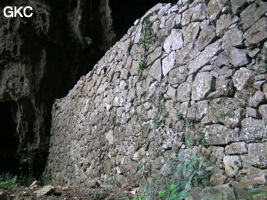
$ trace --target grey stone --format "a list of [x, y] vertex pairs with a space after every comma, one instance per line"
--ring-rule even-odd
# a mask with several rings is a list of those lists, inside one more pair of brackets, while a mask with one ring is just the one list
[[167, 57], [162, 60], [162, 71], [164, 76], [166, 76], [170, 70], [172, 70], [175, 66], [175, 52], [171, 52]]
[[216, 84], [215, 86], [216, 92], [217, 92], [219, 97], [224, 96], [233, 96], [234, 92], [234, 88], [233, 81], [230, 79], [226, 79], [222, 77], [218, 77], [216, 80]]
[[228, 155], [234, 155], [247, 154], [248, 150], [247, 151], [246, 143], [244, 142], [233, 142], [235, 143], [231, 143], [231, 144], [226, 146], [225, 149], [225, 153]]
[[233, 188], [229, 187], [229, 185], [219, 185], [221, 186], [212, 187], [208, 187], [202, 190], [199, 194], [200, 197], [204, 199], [211, 199], [222, 200], [227, 199], [232, 200], [236, 199], [235, 196], [235, 192], [234, 194]]
[[187, 45], [179, 50], [179, 51], [176, 52], [176, 62], [178, 66], [187, 64], [190, 61], [199, 55], [200, 53], [195, 47], [194, 49], [192, 44], [189, 44]]
[[187, 114], [189, 103], [189, 101], [185, 102], [184, 102], [179, 105], [177, 109], [178, 114], [183, 116], [185, 118]]
[[167, 94], [170, 98], [175, 99], [176, 99], [176, 89], [170, 86], [167, 91]]
[[211, 145], [225, 145], [230, 143], [231, 142], [235, 142], [239, 140], [239, 134], [237, 130], [231, 129], [219, 124], [212, 124], [214, 125], [206, 126], [205, 129], [205, 138], [206, 144]]
[[188, 74], [188, 70], [187, 66], [180, 66], [182, 67], [175, 68], [170, 71], [168, 77], [168, 82], [172, 85], [180, 84], [180, 83], [184, 82]]
[[247, 2], [246, 0], [232, 0], [231, 3], [231, 7], [233, 14], [237, 14], [239, 11]]
[[263, 17], [258, 21], [250, 28], [244, 33], [245, 43], [246, 46], [249, 46], [256, 45], [262, 41], [264, 41], [267, 37], [267, 33], [266, 35], [267, 29], [267, 21], [265, 17]]
[[229, 50], [230, 56], [230, 62], [234, 67], [238, 67], [245, 66], [247, 63], [248, 65], [249, 60], [248, 59], [247, 54], [246, 52], [241, 50], [234, 47]]
[[180, 84], [178, 88], [177, 89], [177, 100], [181, 102], [189, 101], [191, 96], [191, 85], [189, 83], [183, 82], [185, 83]]
[[210, 102], [209, 107], [208, 115], [212, 122], [216, 123], [220, 122], [224, 124], [226, 126], [232, 128], [237, 127], [240, 125], [241, 121], [245, 116], [245, 111], [240, 105], [239, 101], [235, 99], [223, 97], [224, 98], [221, 98], [215, 99]]
[[252, 143], [248, 144], [248, 162], [250, 162], [252, 166], [258, 167], [261, 168], [266, 168], [267, 166], [267, 142], [263, 142], [265, 143]]
[[238, 89], [237, 90], [241, 91], [246, 88], [248, 87], [250, 86], [248, 86], [250, 82], [253, 77], [254, 73], [252, 71], [245, 68], [241, 68], [237, 71], [236, 72], [233, 77], [233, 82], [234, 86]]
[[242, 141], [253, 142], [260, 140], [267, 137], [267, 122], [262, 120], [250, 118], [245, 118], [247, 119], [242, 120], [241, 124], [242, 126], [240, 134], [240, 138]]
[[201, 120], [208, 112], [208, 101], [206, 100], [202, 100], [204, 101], [200, 101], [196, 103], [196, 109], [197, 107], [196, 112], [196, 120]]
[[263, 105], [262, 104], [259, 108], [259, 111], [261, 115], [264, 120], [267, 120], [267, 104]]
[[151, 76], [155, 79], [160, 82], [161, 81], [162, 73], [161, 64], [161, 60], [159, 59], [157, 59], [152, 65], [149, 70], [149, 72], [148, 72], [150, 76]]
[[156, 48], [153, 52], [148, 55], [146, 61], [147, 61], [147, 65], [150, 65], [162, 55], [162, 47], [157, 47], [159, 48]]
[[190, 19], [194, 22], [197, 21], [201, 21], [205, 19], [207, 16], [206, 9], [206, 5], [203, 3], [198, 3], [197, 5], [193, 6], [194, 11], [193, 12], [192, 19]]
[[219, 36], [223, 36], [225, 32], [230, 26], [238, 21], [238, 17], [237, 16], [233, 16], [230, 14], [225, 14], [221, 16], [218, 20], [216, 26], [216, 35]]
[[192, 23], [191, 23], [188, 25], [184, 34], [184, 40], [185, 46], [188, 42], [189, 43], [195, 42], [196, 38], [197, 37], [200, 30], [199, 24], [201, 23], [197, 22], [194, 22]]
[[208, 72], [202, 72], [198, 73], [194, 81], [194, 83], [192, 89], [192, 100], [199, 100], [203, 99], [211, 92], [214, 87], [214, 80], [215, 80], [213, 76]]
[[253, 96], [249, 98], [249, 106], [254, 107], [256, 107], [256, 109], [259, 105], [261, 103], [265, 100], [264, 93], [260, 91], [256, 91], [256, 92]]
[[207, 11], [210, 16], [210, 20], [213, 21], [218, 18], [218, 14], [219, 15], [221, 11], [224, 6], [224, 5], [227, 1], [228, 0], [223, 0], [219, 1], [215, 0], [211, 0], [211, 2], [210, 0], [207, 7]]
[[171, 32], [171, 33], [166, 39], [163, 46], [164, 50], [168, 53], [170, 53], [171, 50], [176, 50], [180, 49], [183, 45], [183, 35], [181, 31], [182, 30], [177, 29], [173, 29]]
[[159, 19], [164, 15], [168, 13], [166, 13], [171, 6], [171, 5], [172, 4], [168, 3], [166, 4], [160, 8], [159, 12], [158, 13], [158, 17]]
[[237, 174], [238, 170], [242, 167], [242, 164], [239, 158], [239, 156], [226, 156], [223, 158], [223, 162], [225, 166], [225, 172], [229, 177], [233, 177]]
[[[266, 11], [267, 13], [267, 3], [265, 2], [260, 1], [256, 2], [260, 5], [258, 5], [255, 3], [250, 4], [241, 14], [241, 22], [243, 30], [246, 30], [256, 23], [257, 23], [258, 20], [263, 16]], [[261, 19], [264, 20], [264, 17]], [[260, 28], [260, 27], [261, 26], [257, 27]], [[265, 32], [266, 34], [266, 31]]]
[[38, 198], [42, 197], [46, 195], [49, 195], [54, 192], [55, 188], [55, 187], [51, 185], [47, 185], [45, 186], [40, 189], [35, 191], [34, 193], [36, 194], [37, 198]]
[[186, 11], [182, 13], [182, 18], [181, 25], [184, 26], [188, 25], [191, 21], [193, 13], [194, 13], [194, 10], [193, 9], [190, 9], [186, 10]]
[[218, 55], [216, 59], [215, 59], [213, 64], [215, 68], [215, 70], [217, 70], [222, 69], [219, 67], [224, 66], [229, 66], [230, 62], [229, 61], [229, 54], [225, 51], [224, 51]]
[[262, 88], [263, 88], [263, 90], [266, 100], [267, 98], [267, 84], [264, 84]]
[[246, 110], [246, 117], [260, 118], [260, 115], [257, 109], [249, 107], [247, 107]]
[[200, 53], [200, 55], [193, 60], [189, 62], [188, 69], [189, 67], [189, 73], [193, 73], [197, 71], [202, 67], [208, 63], [209, 63], [212, 57], [218, 53], [221, 49], [221, 40], [219, 40], [215, 42], [206, 47], [205, 50]]
[[214, 40], [216, 36], [215, 32], [215, 28], [212, 26], [208, 26], [206, 27], [202, 30], [201, 31], [199, 35], [198, 39], [196, 43], [196, 46], [199, 51], [201, 51]]
[[222, 48], [224, 49], [228, 49], [232, 47], [234, 47], [241, 46], [243, 43], [243, 34], [241, 30], [240, 31], [237, 27], [233, 27], [235, 28], [230, 29], [227, 31], [226, 32], [223, 37], [222, 44]]

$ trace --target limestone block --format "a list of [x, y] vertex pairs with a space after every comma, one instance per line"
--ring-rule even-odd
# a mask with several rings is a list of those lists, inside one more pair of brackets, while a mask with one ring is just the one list
[[200, 198], [207, 199], [218, 199], [216, 200], [225, 199], [236, 199], [234, 191], [232, 187], [229, 187], [229, 185], [218, 185], [220, 186], [212, 187], [208, 187], [202, 190], [199, 194]]
[[201, 51], [214, 40], [215, 36], [216, 36], [215, 31], [215, 27], [211, 26], [208, 26], [206, 27], [202, 30], [201, 31], [197, 40], [196, 45], [197, 49], [200, 51]]
[[231, 144], [226, 146], [225, 149], [225, 153], [228, 155], [234, 155], [247, 154], [248, 150], [247, 151], [246, 143], [244, 142], [233, 142], [235, 143], [231, 143]]
[[263, 17], [249, 28], [244, 34], [245, 41], [245, 45], [249, 47], [249, 46], [256, 45], [262, 41], [264, 41], [267, 37], [267, 33], [266, 35], [267, 29], [267, 21], [265, 17]]
[[206, 144], [211, 145], [225, 145], [231, 142], [233, 142], [238, 141], [239, 137], [238, 131], [233, 129], [231, 129], [219, 124], [212, 124], [214, 125], [206, 126], [204, 131], [205, 133], [205, 138]]
[[166, 12], [168, 11], [171, 6], [171, 4], [169, 3], [164, 5], [160, 8], [160, 9], [158, 13], [158, 18], [160, 19], [163, 15], [168, 14]]
[[233, 177], [235, 176], [238, 171], [242, 166], [241, 160], [240, 160], [239, 156], [226, 156], [223, 158], [223, 162], [225, 166], [225, 171], [228, 176]]
[[184, 34], [184, 41], [185, 45], [189, 43], [195, 42], [196, 38], [197, 37], [200, 30], [199, 22], [193, 22], [188, 25]]
[[214, 87], [215, 83], [214, 80], [215, 80], [213, 76], [208, 72], [201, 72], [199, 73], [198, 73], [194, 81], [193, 87], [192, 90], [192, 100], [199, 100], [203, 99], [211, 92]]
[[233, 98], [232, 98], [222, 97], [224, 98], [220, 98], [212, 100], [209, 105], [208, 117], [215, 123], [221, 122], [222, 123], [227, 127], [228, 127], [232, 128], [237, 127], [240, 125], [241, 121], [245, 116], [245, 110], [239, 105], [239, 101]]
[[169, 85], [167, 92], [167, 94], [170, 98], [175, 99], [176, 99], [176, 89], [170, 86]]
[[182, 18], [181, 25], [184, 26], [188, 25], [191, 21], [192, 16], [194, 11], [192, 10], [194, 9], [190, 9], [186, 10], [186, 11], [182, 13]]
[[267, 120], [267, 104], [263, 105], [262, 104], [259, 108], [259, 111], [261, 115], [264, 120]]
[[211, 44], [205, 48], [205, 50], [200, 53], [200, 55], [193, 60], [189, 62], [189, 67], [188, 65], [189, 71], [189, 73], [193, 73], [200, 69], [205, 65], [210, 62], [211, 58], [218, 53], [221, 49], [221, 40], [217, 40], [217, 41]]
[[166, 39], [163, 46], [164, 50], [168, 53], [170, 53], [171, 50], [176, 50], [180, 49], [183, 45], [183, 35], [181, 31], [182, 30], [177, 29], [173, 29], [171, 32], [171, 33]]
[[171, 52], [167, 57], [163, 59], [162, 64], [162, 71], [164, 76], [166, 76], [170, 70], [172, 70], [175, 66], [175, 52]]
[[236, 72], [233, 77], [233, 82], [234, 86], [238, 89], [237, 90], [241, 91], [247, 87], [248, 87], [249, 83], [249, 82], [253, 77], [254, 73], [252, 71], [245, 68], [241, 68], [237, 71]]
[[230, 62], [234, 67], [238, 67], [245, 66], [247, 63], [248, 65], [249, 59], [248, 61], [247, 53], [245, 51], [238, 49], [234, 47], [233, 47], [229, 50], [230, 58]]
[[188, 64], [188, 62], [197, 57], [200, 53], [196, 48], [193, 48], [193, 44], [191, 44], [193, 43], [189, 44], [182, 48], [178, 51], [176, 53], [176, 63], [178, 66]]
[[183, 115], [183, 117], [186, 117], [188, 109], [189, 102], [187, 101], [188, 102], [184, 102], [179, 105], [177, 109], [179, 116], [180, 114]]
[[[256, 23], [257, 23], [258, 20], [263, 16], [266, 11], [267, 13], [267, 4], [266, 2], [258, 1], [259, 5], [258, 5], [255, 3], [250, 4], [241, 14], [241, 22], [243, 30], [246, 30]], [[264, 16], [262, 19], [264, 20]], [[257, 27], [260, 28], [260, 26]], [[265, 20], [266, 22], [266, 19]], [[265, 32], [266, 34], [266, 31]]]
[[189, 83], [183, 82], [185, 83], [180, 84], [178, 88], [177, 89], [177, 100], [181, 102], [189, 101], [191, 96], [191, 85]]
[[216, 80], [216, 84], [215, 87], [216, 91], [219, 95], [220, 96], [232, 96], [234, 92], [234, 88], [233, 81], [230, 79], [226, 79], [222, 77], [218, 77]]
[[37, 198], [44, 197], [42, 196], [48, 195], [54, 192], [55, 188], [54, 186], [48, 185], [46, 186], [45, 186], [40, 189], [35, 191], [34, 193], [36, 194]]
[[188, 70], [187, 66], [180, 66], [182, 67], [175, 68], [170, 71], [168, 77], [168, 82], [172, 85], [176, 85], [181, 83], [185, 81], [188, 74]]
[[[238, 21], [238, 17], [236, 16], [234, 16], [230, 14], [225, 14], [221, 16], [218, 20], [216, 26], [216, 35], [219, 36], [223, 36], [225, 32], [230, 26]], [[240, 0], [236, 0], [238, 1]]]
[[196, 118], [197, 120], [201, 120], [208, 112], [208, 101], [206, 100], [202, 100], [204, 101], [200, 101], [196, 103], [196, 109], [197, 107], [196, 112]]
[[153, 64], [149, 70], [149, 72], [148, 72], [150, 76], [151, 76], [155, 79], [160, 82], [161, 81], [162, 73], [161, 64], [161, 60], [159, 59], [157, 59]]
[[224, 4], [228, 1], [226, 0], [219, 0], [221, 1], [216, 0], [213, 0], [209, 1], [207, 8], [207, 11], [210, 16], [210, 20], [212, 21], [218, 18], [218, 14], [219, 15], [221, 11], [224, 6]]
[[260, 91], [256, 91], [256, 92], [253, 96], [249, 98], [249, 106], [257, 108], [258, 107], [260, 103], [262, 103], [265, 99], [264, 93]]
[[244, 141], [251, 142], [255, 142], [256, 140], [260, 140], [264, 138], [267, 138], [267, 122], [262, 120], [250, 118], [245, 118], [241, 123], [242, 126], [240, 134], [240, 139]]
[[162, 47], [157, 47], [155, 50], [150, 53], [149, 54], [147, 57], [147, 64], [148, 66], [155, 62], [162, 54]]
[[266, 100], [267, 98], [267, 84], [264, 84], [263, 86], [263, 90]]
[[261, 115], [259, 113], [257, 109], [249, 107], [246, 107], [246, 117], [260, 118]]
[[201, 3], [197, 4], [197, 5], [193, 7], [193, 14], [191, 20], [193, 22], [197, 21], [201, 21], [205, 19], [207, 17], [206, 8], [206, 4], [202, 3]]
[[266, 168], [267, 166], [267, 142], [263, 142], [265, 143], [250, 143], [248, 146], [248, 160], [251, 164], [253, 166], [261, 168]]
[[247, 2], [246, 0], [232, 0], [231, 3], [231, 9], [233, 13], [233, 14], [237, 14], [239, 11]]
[[226, 32], [223, 37], [222, 44], [222, 48], [224, 49], [228, 49], [232, 47], [241, 46], [243, 43], [243, 34], [241, 30], [240, 30], [236, 27], [233, 28], [227, 31]]

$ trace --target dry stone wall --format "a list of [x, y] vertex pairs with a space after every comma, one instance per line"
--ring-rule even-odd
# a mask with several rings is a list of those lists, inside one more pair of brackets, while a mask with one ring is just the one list
[[[130, 28], [127, 34], [111, 48], [87, 75], [82, 77], [65, 98], [59, 99], [53, 104], [50, 152], [45, 174], [51, 177], [55, 183], [64, 184], [91, 185], [92, 180], [104, 181], [113, 178], [120, 187], [135, 187], [149, 182], [153, 173], [169, 171], [168, 161], [182, 156], [189, 157], [194, 154], [204, 159], [211, 155], [217, 156], [212, 179], [214, 184], [238, 181], [245, 186], [256, 184], [266, 187], [267, 152], [267, 85], [266, 81], [267, 61], [267, 23], [266, 19], [267, 3], [260, 0], [253, 2], [242, 0], [223, 0], [197, 1], [179, 0], [177, 4], [157, 4]], [[201, 138], [206, 142], [200, 142]]]

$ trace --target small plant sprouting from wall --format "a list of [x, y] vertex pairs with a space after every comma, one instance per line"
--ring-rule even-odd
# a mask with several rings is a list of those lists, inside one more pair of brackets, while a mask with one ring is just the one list
[[142, 49], [142, 50], [139, 63], [139, 69], [142, 70], [146, 69], [148, 67], [146, 62], [147, 58], [148, 48], [149, 50], [149, 46], [154, 40], [155, 42], [155, 35], [153, 31], [151, 21], [150, 23], [149, 17], [146, 17], [142, 20], [141, 25], [141, 34], [140, 38], [139, 43]]

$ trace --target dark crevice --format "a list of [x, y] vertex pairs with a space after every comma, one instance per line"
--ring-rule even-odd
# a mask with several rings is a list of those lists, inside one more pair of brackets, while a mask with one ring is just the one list
[[1, 160], [0, 168], [0, 172], [10, 172], [17, 173], [17, 172], [19, 161], [17, 160], [16, 153], [18, 149], [19, 142], [17, 137], [16, 134], [15, 126], [12, 115], [11, 106], [12, 108], [12, 103], [8, 102], [4, 102], [6, 103], [0, 103], [0, 162]]

